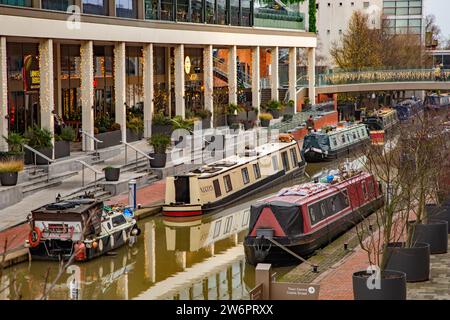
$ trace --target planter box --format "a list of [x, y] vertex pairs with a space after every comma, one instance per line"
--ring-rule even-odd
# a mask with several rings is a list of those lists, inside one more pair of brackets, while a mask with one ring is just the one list
[[128, 129], [127, 130], [127, 142], [133, 142], [141, 140], [143, 137], [143, 132], [135, 132], [134, 130]]
[[258, 116], [257, 112], [255, 111], [249, 111], [247, 115], [247, 120], [256, 121]]
[[355, 272], [352, 277], [354, 300], [406, 300], [406, 274], [402, 272], [387, 270], [382, 272], [381, 271], [380, 288], [376, 288], [368, 289], [368, 279], [370, 283], [376, 282], [369, 280], [369, 277], [375, 277], [375, 275], [368, 274], [367, 271], [363, 271]]
[[440, 220], [447, 221], [448, 225], [448, 234], [450, 234], [450, 203], [444, 203], [440, 206], [438, 206], [434, 204], [429, 204], [425, 205], [425, 209], [428, 215], [431, 219], [435, 219]]
[[[27, 149], [25, 149], [25, 164], [34, 164], [34, 153]], [[42, 148], [44, 149], [35, 148], [36, 150], [51, 159], [52, 159], [52, 156], [53, 152], [52, 148]], [[36, 165], [46, 165], [48, 164], [47, 160], [46, 160], [38, 155], [36, 155]]]
[[56, 141], [55, 144], [55, 159], [57, 159], [70, 156], [70, 142], [68, 141]]
[[211, 118], [206, 118], [201, 120], [202, 124], [202, 129], [209, 129], [211, 126]]
[[404, 272], [406, 275], [406, 280], [410, 282], [428, 281], [430, 272], [430, 245], [427, 243], [414, 243], [412, 247], [409, 248], [404, 246], [404, 243], [390, 243], [387, 247], [386, 252], [388, 259], [386, 269]]
[[278, 119], [280, 116], [280, 111], [278, 110], [269, 110], [269, 113], [272, 114], [272, 115], [274, 119]]
[[157, 134], [162, 134], [166, 135], [171, 136], [171, 135], [173, 131], [172, 125], [152, 125], [151, 127], [151, 131], [152, 135]]
[[269, 127], [270, 123], [270, 120], [260, 120], [261, 126], [262, 127]]
[[121, 140], [121, 130], [118, 130], [114, 131], [96, 134], [95, 137], [101, 141], [103, 141], [103, 143], [98, 143], [97, 145], [98, 149], [101, 149], [117, 145], [119, 145]]
[[150, 166], [153, 168], [164, 168], [166, 164], [167, 154], [161, 154], [151, 153], [148, 155], [154, 159], [149, 160], [150, 162]]
[[0, 173], [0, 181], [2, 186], [13, 186], [17, 185], [18, 177], [18, 172], [6, 172], [4, 173]]
[[106, 168], [104, 169], [105, 173], [105, 180], [108, 181], [118, 181], [120, 176], [120, 168]]
[[408, 227], [412, 229], [412, 242], [415, 243], [415, 242], [428, 243], [430, 246], [430, 250], [431, 254], [436, 254], [447, 253], [448, 247], [448, 222], [440, 220], [431, 220], [426, 224], [418, 224], [414, 221], [410, 221]]

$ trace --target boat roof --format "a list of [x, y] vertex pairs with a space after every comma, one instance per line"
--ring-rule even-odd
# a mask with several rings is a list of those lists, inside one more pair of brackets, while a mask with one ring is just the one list
[[364, 127], [366, 127], [366, 125], [362, 123], [357, 123], [348, 126], [342, 127], [333, 128], [333, 130], [327, 132], [320, 130], [309, 133], [308, 135], [333, 135], [348, 131], [359, 128]]
[[87, 212], [91, 208], [97, 205], [102, 202], [94, 199], [74, 199], [72, 200], [66, 200], [53, 203], [47, 204], [39, 208], [32, 211], [34, 213], [47, 213], [51, 214], [58, 213], [64, 214], [68, 213], [75, 214], [82, 214]]
[[245, 151], [243, 155], [234, 155], [212, 163], [191, 171], [187, 175], [191, 176], [196, 175], [201, 178], [205, 178], [213, 176], [221, 173], [227, 171], [231, 170], [242, 165], [243, 164], [248, 163], [285, 148], [296, 145], [297, 143], [295, 140], [290, 142], [277, 142], [269, 143], [255, 147], [254, 149], [249, 149]]
[[352, 182], [370, 177], [369, 173], [361, 171], [356, 171], [352, 170], [346, 178], [339, 174], [334, 175], [338, 180], [341, 179], [341, 181], [332, 183], [326, 182], [309, 182], [282, 189], [277, 194], [261, 200], [261, 202], [285, 202], [297, 205], [302, 205], [320, 198], [331, 191], [337, 191], [337, 187], [344, 187]]

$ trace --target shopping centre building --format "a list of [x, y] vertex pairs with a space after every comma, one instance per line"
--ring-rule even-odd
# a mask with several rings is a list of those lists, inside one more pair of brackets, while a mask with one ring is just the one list
[[[90, 135], [97, 133], [102, 120], [109, 117], [122, 128], [127, 127], [127, 113], [138, 110], [143, 113], [144, 136], [151, 136], [151, 120], [154, 113], [159, 112], [171, 117], [178, 115], [187, 117], [202, 109], [212, 112], [212, 125], [220, 125], [217, 119], [224, 110], [219, 107], [229, 103], [244, 104], [260, 109], [263, 88], [270, 92], [270, 100], [293, 100], [297, 112], [297, 95], [298, 61], [305, 56], [307, 68], [304, 76], [314, 80], [316, 36], [305, 31], [304, 14], [277, 5], [258, 8], [252, 0], [11, 0], [0, 0], [0, 134], [6, 135], [10, 132], [23, 132], [34, 124], [54, 131], [55, 112], [65, 123]], [[94, 141], [87, 139], [82, 142], [84, 150], [92, 150]], [[1, 138], [0, 147], [5, 151], [5, 142]], [[122, 138], [125, 142], [126, 130], [122, 130]], [[314, 86], [308, 90], [314, 96]], [[286, 68], [279, 68], [282, 61]]]

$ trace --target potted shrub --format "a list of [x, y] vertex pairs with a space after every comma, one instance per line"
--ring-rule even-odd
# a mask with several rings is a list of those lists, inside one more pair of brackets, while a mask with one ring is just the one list
[[148, 139], [148, 143], [153, 147], [154, 152], [149, 154], [153, 159], [150, 160], [151, 167], [156, 168], [164, 168], [166, 164], [167, 155], [166, 154], [166, 149], [171, 143], [170, 137], [166, 135], [162, 134], [154, 134]]
[[5, 157], [9, 159], [13, 158], [14, 159], [20, 160], [24, 161], [24, 155], [23, 148], [24, 144], [28, 143], [28, 139], [24, 138], [22, 134], [13, 132], [10, 132], [8, 136], [3, 136], [8, 145], [8, 149], [9, 151], [5, 153]]
[[59, 135], [55, 135], [55, 159], [66, 157], [70, 156], [70, 142], [74, 141], [76, 137], [75, 130], [70, 126], [65, 126], [65, 127], [61, 129], [61, 134]]
[[249, 130], [253, 128], [255, 125], [255, 121], [253, 120], [246, 120], [242, 122], [244, 126], [244, 128], [245, 130]]
[[[396, 251], [390, 249], [396, 249], [404, 246], [396, 244], [402, 241], [405, 222], [409, 213], [410, 203], [404, 194], [406, 182], [405, 175], [408, 171], [400, 164], [398, 152], [384, 149], [380, 150], [377, 146], [368, 145], [365, 151], [366, 159], [364, 166], [365, 170], [379, 179], [379, 186], [372, 185], [373, 190], [377, 189], [385, 191], [385, 198], [370, 219], [363, 220], [357, 227], [358, 238], [362, 249], [367, 253], [368, 269], [355, 272], [352, 276], [354, 300], [406, 300], [406, 286], [407, 274], [401, 270], [396, 270], [392, 268], [393, 261], [392, 256]], [[358, 203], [358, 197], [364, 197], [358, 191], [348, 190], [349, 197]], [[429, 258], [423, 261], [425, 270], [429, 266]], [[374, 230], [370, 221], [376, 221], [378, 229]], [[428, 253], [425, 248], [425, 255]]]
[[97, 127], [99, 133], [93, 136], [103, 142], [98, 144], [97, 148], [105, 148], [117, 145], [119, 145], [122, 138], [121, 127], [119, 123], [114, 123], [112, 119], [107, 115], [104, 115], [97, 117], [95, 127]]
[[172, 122], [170, 118], [165, 116], [164, 113], [160, 112], [155, 114], [154, 115], [152, 119], [152, 126], [151, 130], [152, 134], [164, 134], [169, 136], [172, 134], [173, 130], [172, 126]]
[[4, 186], [13, 186], [17, 184], [18, 178], [18, 173], [23, 170], [24, 166], [24, 162], [21, 160], [13, 159], [12, 159], [0, 162], [0, 177], [1, 185]]
[[280, 117], [280, 113], [283, 108], [283, 106], [281, 102], [276, 100], [269, 100], [266, 106], [266, 110], [270, 113], [271, 113], [274, 119], [278, 119]]
[[227, 121], [227, 125], [229, 126], [233, 124], [238, 122], [237, 117], [238, 119], [238, 114], [243, 111], [243, 108], [240, 106], [236, 104], [230, 103], [226, 108]]
[[127, 142], [131, 142], [141, 140], [143, 136], [144, 127], [144, 123], [142, 117], [132, 116], [127, 122]]
[[[34, 149], [51, 159], [53, 155], [52, 134], [49, 130], [45, 128], [41, 128], [36, 125], [32, 128], [28, 128], [28, 129], [24, 136], [28, 140], [28, 144]], [[25, 152], [25, 164], [30, 164], [34, 163], [35, 156], [28, 148]], [[38, 155], [36, 155], [36, 165], [44, 165], [48, 164], [47, 160], [46, 160]]]
[[259, 115], [259, 119], [261, 123], [262, 128], [263, 127], [269, 127], [270, 123], [270, 122], [273, 118], [272, 114], [268, 113], [262, 113]]
[[108, 181], [118, 181], [120, 176], [120, 168], [112, 167], [113, 166], [108, 166], [103, 169], [105, 173], [105, 180]]
[[201, 119], [202, 123], [202, 129], [207, 129], [211, 127], [211, 121], [212, 113], [208, 110], [204, 109], [200, 109], [195, 112], [195, 116], [199, 117]]

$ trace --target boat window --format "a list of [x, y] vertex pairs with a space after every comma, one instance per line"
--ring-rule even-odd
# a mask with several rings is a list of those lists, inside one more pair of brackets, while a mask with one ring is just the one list
[[374, 196], [375, 194], [374, 190], [375, 190], [374, 186], [374, 182], [373, 179], [370, 179], [369, 184], [368, 182], [368, 187], [369, 195]]
[[362, 129], [361, 130], [361, 136], [364, 137], [365, 135], [364, 131], [366, 130]]
[[356, 132], [353, 132], [353, 139], [355, 139], [356, 141], [357, 137]]
[[273, 155], [275, 156], [272, 156], [272, 163], [274, 171], [277, 172], [279, 170], [278, 167], [278, 160], [277, 155]]
[[214, 231], [213, 238], [215, 238], [219, 236], [221, 227], [221, 222], [223, 221], [219, 220], [217, 221], [216, 222], [214, 227]]
[[361, 186], [364, 198], [366, 200], [368, 197], [366, 186], [366, 182], [364, 181], [362, 181], [361, 184]]
[[295, 148], [291, 148], [290, 150], [293, 164], [295, 166], [299, 165], [298, 164], [298, 160], [297, 153]]
[[107, 222], [107, 225], [108, 229], [111, 229], [111, 223], [109, 222]]
[[226, 222], [223, 234], [226, 234], [230, 232], [232, 224], [233, 216], [231, 216], [226, 219]]
[[224, 183], [226, 192], [228, 192], [232, 191], [232, 185], [230, 175], [225, 175], [223, 179], [224, 179]]
[[333, 137], [331, 138], [334, 146], [337, 146], [338, 145], [336, 137]]
[[290, 170], [290, 166], [288, 156], [286, 151], [281, 153], [283, 168], [285, 172], [289, 171]]
[[309, 214], [311, 219], [311, 223], [312, 225], [316, 223], [317, 221], [316, 216], [314, 210], [314, 209], [311, 205], [309, 208]]
[[241, 169], [241, 170], [243, 181], [244, 184], [248, 184], [250, 181], [248, 170], [247, 168], [245, 168]]
[[113, 227], [116, 227], [126, 223], [126, 220], [124, 216], [120, 215], [120, 216], [113, 217], [112, 219], [112, 223]]
[[341, 138], [342, 143], [346, 143], [345, 135], [343, 134], [342, 133]]
[[255, 179], [259, 179], [261, 176], [260, 168], [259, 163], [255, 163], [254, 165], [253, 163], [253, 169], [255, 177]]
[[321, 209], [322, 217], [325, 218], [327, 214], [326, 205], [325, 206], [325, 201], [326, 200], [322, 201], [320, 205]]
[[213, 184], [216, 198], [221, 196], [221, 191], [220, 184], [218, 179], [214, 179], [216, 180], [213, 180]]
[[249, 221], [250, 212], [249, 210], [245, 210], [243, 213], [242, 222], [242, 227], [246, 227], [244, 226], [248, 225]]

